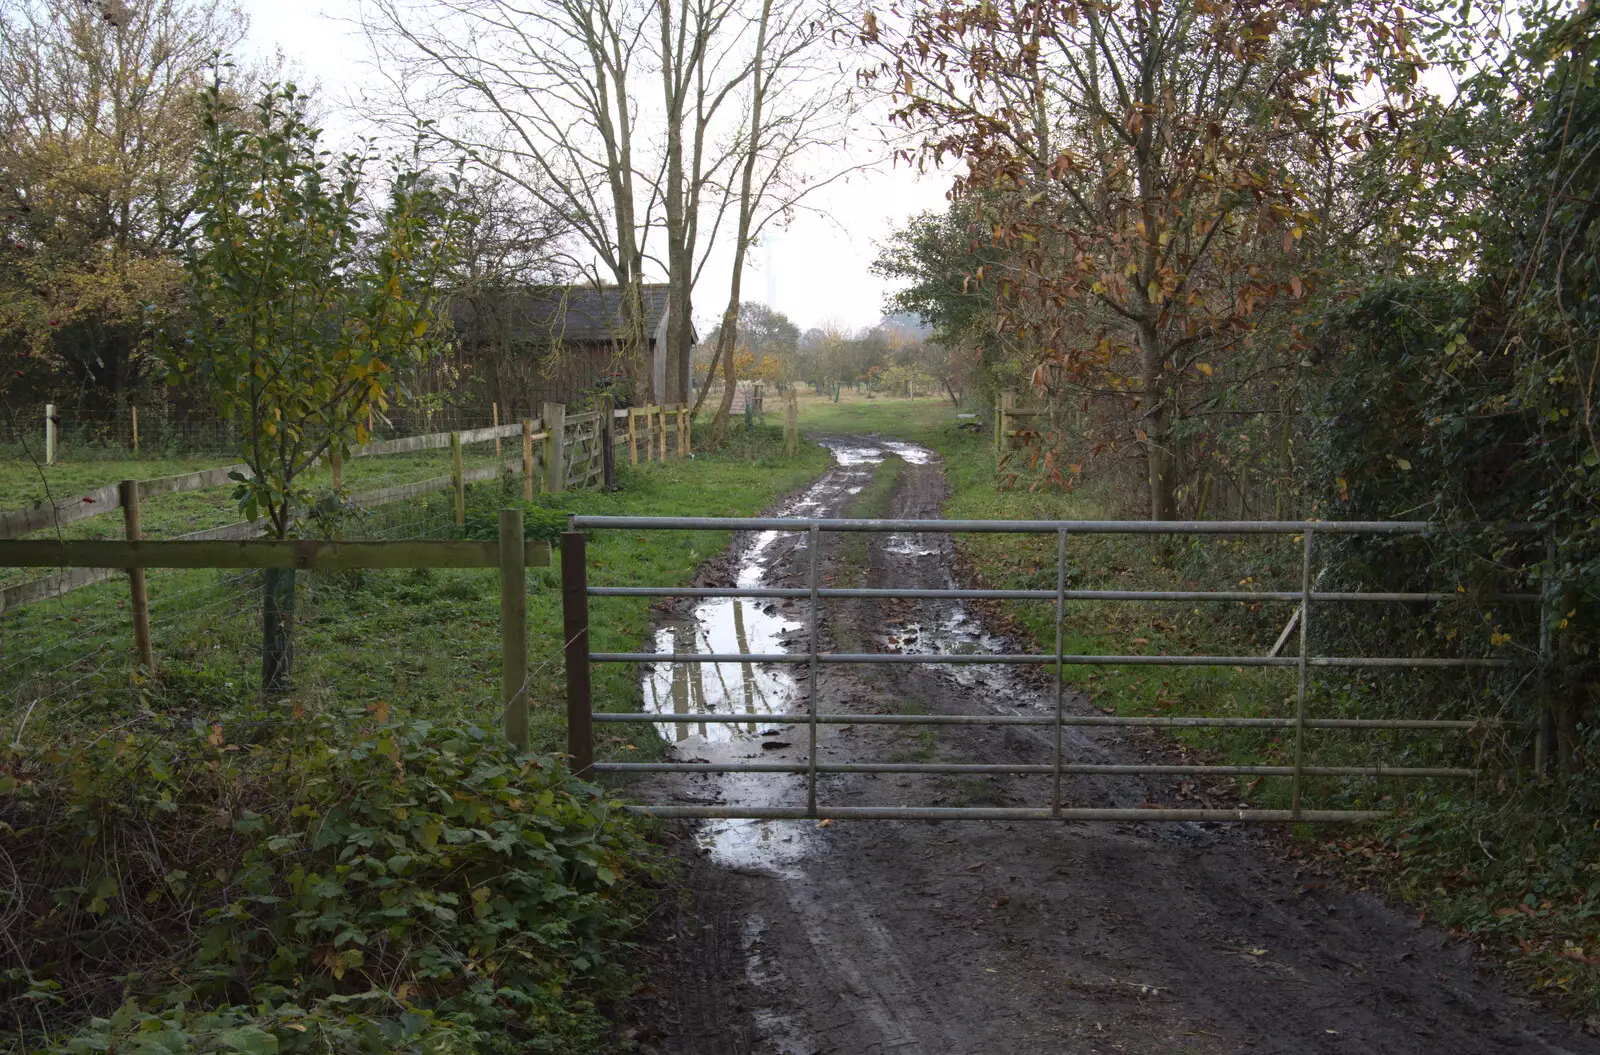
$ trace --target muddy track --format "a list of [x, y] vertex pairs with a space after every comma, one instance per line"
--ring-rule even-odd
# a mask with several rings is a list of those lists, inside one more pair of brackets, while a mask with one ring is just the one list
[[[1154, 825], [859, 821], [684, 825], [678, 831], [687, 887], [664, 913], [645, 950], [652, 979], [634, 1008], [641, 1049], [675, 1055], [842, 1055], [1070, 1052], [1193, 1053], [1600, 1053], [1597, 1041], [1499, 990], [1464, 949], [1392, 906], [1297, 872], [1254, 832], [1210, 824]], [[1045, 680], [1005, 667], [824, 667], [817, 689], [823, 711], [1019, 714], [1055, 706]], [[823, 760], [1049, 762], [1052, 733], [1013, 726], [913, 727], [823, 727], [819, 747]], [[827, 649], [915, 651], [1002, 647], [975, 609], [944, 601], [858, 601], [828, 605], [819, 631]], [[860, 437], [823, 437], [843, 463], [778, 513], [842, 516], [885, 458], [903, 458], [887, 512], [896, 519], [937, 517], [945, 494], [940, 466], [928, 452]], [[840, 805], [1035, 805], [1049, 802], [1048, 778], [841, 774], [822, 778], [819, 800]], [[929, 587], [954, 585], [954, 554], [947, 536], [823, 536], [822, 568], [829, 583]], [[660, 710], [804, 710], [804, 676], [769, 670], [700, 685], [680, 668], [649, 673], [646, 693]], [[804, 781], [794, 775], [696, 776], [642, 781], [631, 789], [645, 800], [803, 805]], [[728, 733], [675, 723], [663, 726], [684, 758], [804, 761], [805, 731], [767, 727]], [[723, 583], [804, 585], [809, 559], [803, 536], [759, 536], [737, 540], [731, 559], [710, 574]], [[1089, 777], [1064, 782], [1067, 805], [1136, 805], [1211, 794], [1166, 780]], [[1070, 728], [1064, 754], [1069, 761], [1128, 762], [1160, 749], [1150, 738]], [[738, 634], [804, 647], [804, 606], [779, 602], [740, 610]], [[730, 614], [684, 609], [658, 632], [657, 649], [680, 647]], [[1087, 714], [1088, 698], [1072, 693], [1066, 706]]]

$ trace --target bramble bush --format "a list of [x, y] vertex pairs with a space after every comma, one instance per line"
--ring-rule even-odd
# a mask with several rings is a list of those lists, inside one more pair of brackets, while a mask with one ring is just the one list
[[608, 1032], [604, 1004], [628, 979], [620, 953], [647, 900], [640, 880], [655, 874], [658, 860], [617, 805], [547, 756], [517, 755], [495, 732], [463, 724], [393, 719], [381, 705], [368, 712], [291, 715], [239, 703], [214, 720], [147, 718], [76, 748], [6, 757], [0, 772], [0, 848], [7, 894], [0, 907], [15, 942], [0, 988], [14, 1048], [50, 1052], [506, 1052], [591, 1050]]

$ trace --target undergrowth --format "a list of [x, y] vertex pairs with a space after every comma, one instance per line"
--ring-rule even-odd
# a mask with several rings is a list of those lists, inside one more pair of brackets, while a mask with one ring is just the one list
[[517, 756], [496, 733], [471, 724], [395, 718], [383, 710], [315, 713], [241, 704], [205, 720], [173, 721], [156, 715], [85, 746], [8, 757], [0, 781], [0, 835], [9, 869], [5, 910], [13, 947], [1, 992], [26, 1051], [577, 1051], [595, 1048], [607, 1029], [602, 1000], [624, 972], [625, 937], [644, 908], [638, 881], [656, 869], [653, 853], [616, 805], [547, 756]]

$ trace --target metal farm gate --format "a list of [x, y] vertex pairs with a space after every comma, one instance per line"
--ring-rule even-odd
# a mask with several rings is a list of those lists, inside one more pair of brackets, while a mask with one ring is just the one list
[[[1493, 720], [1359, 719], [1315, 716], [1307, 706], [1310, 668], [1492, 668], [1518, 665], [1514, 659], [1323, 656], [1309, 654], [1309, 626], [1318, 605], [1377, 603], [1431, 603], [1461, 599], [1458, 592], [1322, 592], [1314, 589], [1312, 566], [1315, 539], [1335, 535], [1422, 535], [1446, 530], [1425, 522], [1293, 522], [999, 521], [573, 516], [561, 544], [568, 699], [569, 752], [579, 773], [761, 773], [806, 775], [806, 807], [800, 808], [643, 804], [631, 808], [663, 818], [982, 820], [1343, 822], [1382, 818], [1382, 811], [1302, 809], [1302, 779], [1323, 776], [1472, 778], [1475, 769], [1314, 765], [1307, 760], [1307, 733], [1316, 730], [1411, 730], [1450, 734], [1494, 724]], [[820, 583], [820, 537], [823, 532], [1055, 534], [1057, 541], [1056, 588], [1051, 590], [826, 588]], [[1147, 591], [1066, 589], [1068, 537], [1095, 534], [1238, 535], [1302, 535], [1299, 591]], [[1053, 600], [1057, 636], [1051, 653], [842, 653], [817, 651], [817, 622], [823, 601], [848, 598]], [[1072, 655], [1063, 653], [1064, 612], [1068, 601], [1274, 601], [1298, 604], [1299, 655], [1277, 656], [1290, 627], [1266, 656], [1152, 655]], [[809, 578], [802, 588], [590, 586], [587, 581], [585, 530], [708, 530], [808, 534]], [[808, 600], [806, 649], [783, 653], [591, 653], [588, 632], [588, 597], [693, 598], [787, 598]], [[1054, 714], [873, 714], [821, 712], [816, 680], [822, 664], [1029, 664], [1054, 666]], [[1296, 668], [1297, 687], [1293, 717], [1130, 717], [1067, 713], [1064, 703], [1066, 665]], [[592, 713], [590, 664], [711, 663], [802, 664], [807, 672], [809, 707], [800, 713]], [[820, 763], [816, 738], [820, 725], [1039, 725], [1053, 731], [1054, 753], [1050, 765], [861, 762]], [[1063, 758], [1063, 730], [1070, 726], [1258, 728], [1292, 730], [1292, 765], [1081, 764]], [[797, 763], [594, 762], [593, 723], [706, 723], [804, 726], [809, 734], [809, 759]], [[1027, 808], [835, 806], [818, 800], [818, 775], [846, 773], [1033, 774], [1051, 776], [1050, 803]], [[1292, 778], [1291, 809], [1071, 808], [1062, 803], [1062, 777], [1081, 774], [1120, 775], [1275, 776]], [[1540, 664], [1550, 656], [1549, 621], [1541, 609]], [[1499, 594], [1495, 601], [1541, 602], [1539, 593]], [[1539, 532], [1538, 525], [1516, 525], [1510, 532]]]

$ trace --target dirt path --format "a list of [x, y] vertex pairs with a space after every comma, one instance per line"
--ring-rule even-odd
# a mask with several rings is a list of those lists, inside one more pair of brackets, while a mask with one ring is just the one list
[[[666, 915], [650, 948], [652, 979], [637, 1007], [642, 1049], [676, 1055], [843, 1055], [1070, 1052], [1193, 1053], [1600, 1053], [1600, 1044], [1498, 990], [1462, 949], [1388, 905], [1299, 874], [1254, 833], [1223, 825], [857, 822], [718, 823], [682, 831], [688, 893]], [[818, 689], [823, 711], [1013, 713], [1054, 706], [1045, 684], [1009, 667], [823, 667]], [[820, 634], [829, 649], [931, 651], [1000, 647], [976, 611], [944, 601], [860, 601], [826, 606]], [[823, 728], [823, 760], [1049, 762], [1049, 734], [1015, 726]], [[937, 459], [920, 449], [856, 437], [823, 437], [841, 463], [781, 513], [841, 516], [887, 458], [903, 460], [886, 512], [897, 518], [937, 517], [945, 491]], [[822, 565], [830, 585], [954, 586], [953, 551], [945, 536], [823, 536]], [[1045, 779], [846, 774], [823, 778], [820, 799], [834, 804], [1033, 805], [1049, 801]], [[804, 683], [785, 670], [692, 672], [682, 665], [650, 674], [648, 692], [659, 710], [804, 710]], [[746, 642], [757, 652], [804, 641], [804, 605], [724, 603], [685, 609], [660, 630], [658, 649]], [[804, 804], [800, 776], [699, 776], [660, 779], [633, 789], [645, 800]], [[707, 728], [665, 725], [683, 758], [804, 760], [804, 730]], [[809, 563], [803, 536], [744, 538], [707, 582], [800, 586]], [[1171, 783], [1100, 777], [1068, 780], [1066, 802], [1086, 806], [1173, 802], [1188, 791]], [[1074, 729], [1066, 744], [1069, 761], [1132, 761], [1156, 750], [1151, 740]], [[1087, 712], [1088, 699], [1074, 694], [1068, 707]]]

